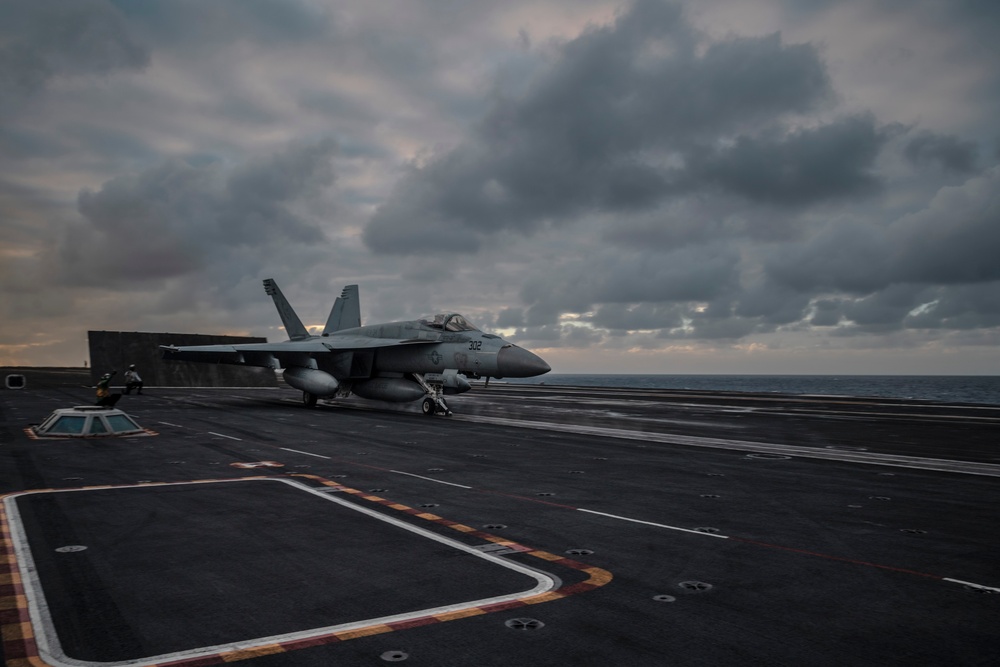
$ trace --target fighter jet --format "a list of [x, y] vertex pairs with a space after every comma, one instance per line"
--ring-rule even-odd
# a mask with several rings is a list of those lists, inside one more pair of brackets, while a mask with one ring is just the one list
[[347, 285], [335, 302], [321, 336], [309, 333], [273, 279], [265, 279], [265, 292], [272, 297], [289, 338], [286, 342], [196, 346], [160, 346], [165, 360], [245, 365], [282, 369], [285, 383], [302, 391], [302, 403], [314, 408], [319, 398], [345, 398], [353, 394], [365, 398], [399, 403], [420, 401], [423, 414], [451, 414], [443, 396], [463, 393], [472, 388], [467, 378], [534, 377], [550, 371], [550, 366], [538, 356], [495, 335], [481, 331], [457, 313], [445, 313], [417, 320], [361, 325], [358, 285]]

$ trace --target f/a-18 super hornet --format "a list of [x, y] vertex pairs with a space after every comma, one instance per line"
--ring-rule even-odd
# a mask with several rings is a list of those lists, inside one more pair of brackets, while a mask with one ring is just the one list
[[538, 356], [495, 335], [481, 331], [457, 313], [440, 314], [417, 320], [361, 326], [358, 285], [347, 285], [336, 300], [321, 336], [310, 334], [283, 295], [273, 279], [265, 279], [265, 292], [272, 297], [290, 339], [286, 342], [196, 346], [161, 346], [164, 360], [232, 364], [282, 369], [286, 384], [303, 391], [302, 404], [314, 408], [318, 398], [345, 398], [352, 394], [365, 398], [400, 403], [420, 400], [423, 414], [451, 413], [442, 396], [463, 393], [471, 388], [467, 378], [533, 377], [550, 371], [549, 365]]

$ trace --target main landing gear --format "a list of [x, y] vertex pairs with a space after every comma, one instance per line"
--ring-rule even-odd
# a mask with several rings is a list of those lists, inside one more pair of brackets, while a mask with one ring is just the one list
[[309, 392], [304, 391], [302, 397], [302, 403], [304, 407], [309, 408], [315, 408], [317, 401], [317, 396]]

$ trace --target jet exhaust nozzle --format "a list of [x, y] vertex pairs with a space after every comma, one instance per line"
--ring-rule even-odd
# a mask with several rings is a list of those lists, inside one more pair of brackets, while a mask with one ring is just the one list
[[291, 367], [285, 369], [282, 375], [286, 383], [295, 388], [319, 397], [335, 395], [339, 387], [338, 380], [328, 373], [320, 370], [301, 367]]

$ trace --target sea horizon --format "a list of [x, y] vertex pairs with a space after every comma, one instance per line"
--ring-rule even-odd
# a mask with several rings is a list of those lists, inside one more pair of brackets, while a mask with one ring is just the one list
[[532, 384], [686, 390], [831, 396], [874, 397], [994, 405], [1000, 405], [1000, 375], [900, 375], [878, 374], [855, 375], [847, 374], [623, 374], [601, 373], [551, 373], [534, 378], [508, 379], [511, 384]]

